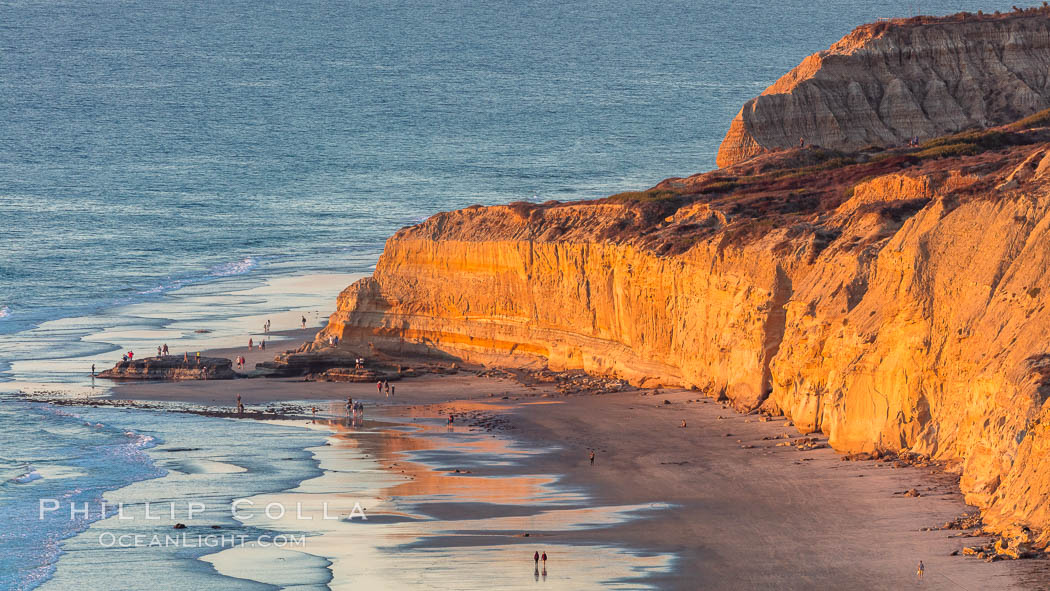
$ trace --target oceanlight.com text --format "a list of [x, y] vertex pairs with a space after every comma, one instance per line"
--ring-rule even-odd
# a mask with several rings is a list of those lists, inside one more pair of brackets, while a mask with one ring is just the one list
[[116, 547], [123, 548], [166, 547], [195, 548], [234, 548], [249, 545], [263, 547], [306, 547], [306, 535], [285, 534], [252, 536], [237, 534], [176, 534], [172, 535], [146, 534], [116, 534], [109, 532], [104, 532], [98, 535], [98, 542], [100, 546], [108, 548]]

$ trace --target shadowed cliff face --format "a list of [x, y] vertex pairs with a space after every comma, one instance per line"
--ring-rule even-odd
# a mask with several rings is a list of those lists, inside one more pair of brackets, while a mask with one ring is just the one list
[[[910, 450], [953, 462], [963, 473], [962, 485], [970, 500], [987, 509], [992, 525], [1008, 530], [1014, 523], [1047, 526], [1042, 495], [1050, 493], [1044, 401], [1050, 392], [1050, 250], [1050, 144], [1038, 143], [953, 159], [883, 158], [827, 170], [817, 166], [758, 172], [766, 163], [731, 178], [720, 172], [669, 181], [648, 192], [583, 203], [478, 207], [441, 214], [391, 237], [373, 276], [345, 289], [322, 339], [333, 333], [349, 344], [368, 343], [380, 350], [440, 354], [487, 364], [578, 369], [624, 377], [637, 384], [696, 387], [746, 410], [758, 407], [788, 415], [802, 431], [823, 430], [839, 450]], [[820, 185], [826, 186], [807, 195], [789, 187]], [[728, 193], [711, 187], [737, 187]]]
[[827, 50], [812, 55], [761, 94], [746, 103], [731, 124], [716, 157], [721, 168], [767, 152], [798, 146], [800, 141], [832, 149], [854, 151], [870, 146], [901, 146], [916, 136], [921, 141], [967, 129], [1000, 125], [1050, 107], [1050, 11], [1032, 10], [1003, 17], [920, 19], [862, 26]]

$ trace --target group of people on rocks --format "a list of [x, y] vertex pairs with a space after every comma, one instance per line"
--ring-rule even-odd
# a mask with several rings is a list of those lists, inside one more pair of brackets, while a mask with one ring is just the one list
[[[169, 347], [165, 342], [164, 344], [157, 346], [157, 357], [163, 357], [169, 355]], [[122, 355], [122, 361], [126, 362], [133, 361], [135, 355], [133, 350], [130, 350]]]

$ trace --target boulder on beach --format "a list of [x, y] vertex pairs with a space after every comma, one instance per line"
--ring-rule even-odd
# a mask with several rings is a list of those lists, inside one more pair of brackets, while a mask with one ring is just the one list
[[97, 377], [118, 380], [199, 380], [232, 379], [237, 376], [232, 367], [231, 359], [212, 357], [202, 357], [198, 360], [192, 357], [187, 361], [182, 356], [160, 356], [118, 362], [113, 368], [100, 372]]

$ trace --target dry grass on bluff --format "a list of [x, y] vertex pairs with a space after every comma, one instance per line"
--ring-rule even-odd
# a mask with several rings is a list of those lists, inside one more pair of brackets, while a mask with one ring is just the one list
[[[694, 243], [719, 231], [732, 244], [758, 238], [775, 228], [790, 227], [801, 222], [818, 224], [822, 218], [853, 196], [854, 187], [867, 180], [894, 173], [916, 176], [929, 174], [946, 176], [951, 172], [975, 176], [981, 180], [957, 190], [959, 199], [994, 197], [994, 188], [1036, 145], [1050, 141], [1050, 109], [1011, 124], [991, 129], [968, 131], [930, 140], [916, 147], [888, 149], [873, 148], [855, 153], [846, 153], [815, 147], [785, 150], [760, 156], [731, 167], [687, 177], [667, 179], [649, 190], [620, 193], [591, 203], [624, 205], [634, 214], [605, 229], [603, 240], [640, 240], [661, 254], [675, 254], [688, 249]], [[923, 207], [926, 201], [903, 195], [901, 200], [867, 205], [868, 213], [879, 213], [891, 221], [901, 223]], [[725, 217], [716, 222], [675, 224], [666, 221], [678, 211], [702, 202]], [[548, 203], [537, 207], [546, 208], [581, 204]]]
[[[836, 209], [852, 197], [858, 184], [890, 174], [945, 179], [954, 174], [969, 180], [939, 195], [959, 203], [971, 199], [996, 199], [1000, 192], [995, 188], [1026, 158], [1050, 141], [1050, 109], [1007, 125], [989, 129], [967, 131], [927, 141], [919, 146], [889, 149], [871, 148], [848, 154], [815, 146], [763, 154], [736, 165], [688, 177], [667, 179], [649, 190], [626, 192], [591, 201], [533, 203], [517, 202], [496, 210], [479, 206], [463, 209], [460, 215], [440, 214], [411, 230], [429, 236], [472, 240], [500, 238], [551, 241], [597, 241], [634, 244], [661, 255], [681, 254], [703, 240], [715, 240], [719, 248], [750, 243], [778, 230], [793, 244], [808, 243], [814, 254], [837, 238]], [[899, 199], [888, 198], [856, 206], [855, 213], [877, 217], [882, 230], [875, 236], [885, 238], [926, 205], [928, 197], [903, 191]]]

